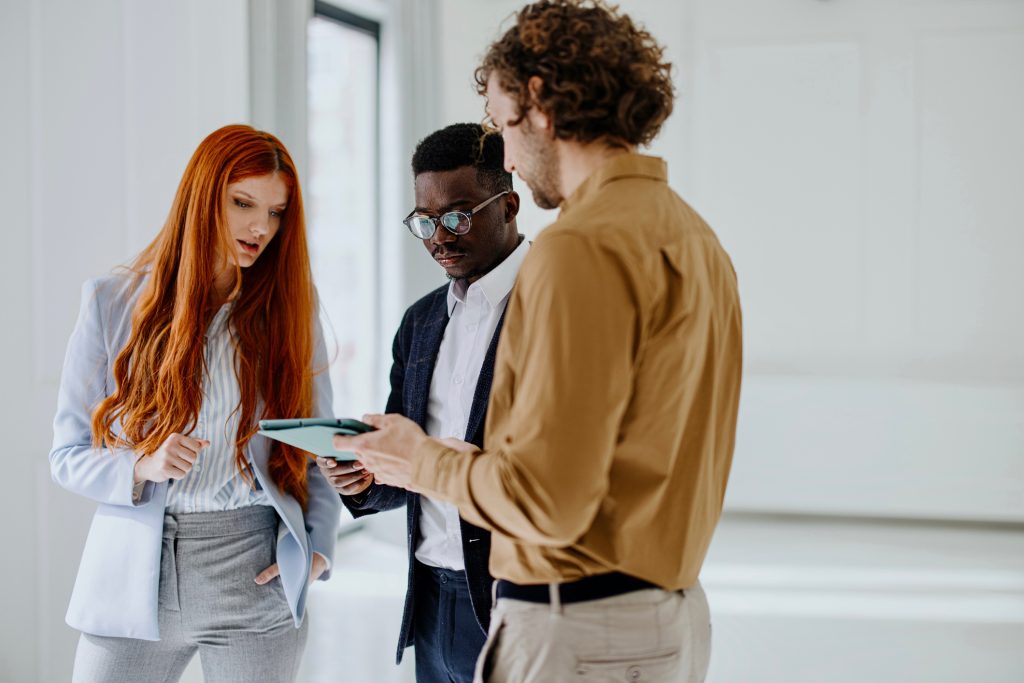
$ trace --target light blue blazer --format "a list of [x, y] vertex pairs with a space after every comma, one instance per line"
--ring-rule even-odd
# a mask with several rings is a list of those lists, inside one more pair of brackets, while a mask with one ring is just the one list
[[[66, 618], [68, 625], [88, 634], [158, 640], [158, 591], [167, 483], [147, 483], [139, 503], [132, 502], [135, 453], [130, 450], [94, 449], [91, 444], [91, 414], [100, 401], [114, 390], [113, 364], [130, 335], [132, 310], [141, 287], [132, 288], [128, 275], [114, 275], [87, 281], [83, 287], [80, 313], [67, 347], [54, 424], [54, 442], [49, 457], [53, 479], [65, 489], [98, 502], [81, 561]], [[285, 594], [297, 628], [302, 622], [313, 550], [332, 562], [340, 511], [340, 499], [310, 460], [308, 505], [305, 515], [296, 499], [280, 492], [269, 476], [270, 441], [257, 434], [248, 444], [248, 457], [257, 478], [287, 529], [277, 544], [277, 561]], [[315, 416], [331, 417], [332, 396], [327, 370], [315, 375]], [[314, 367], [327, 369], [326, 350], [318, 323]]]

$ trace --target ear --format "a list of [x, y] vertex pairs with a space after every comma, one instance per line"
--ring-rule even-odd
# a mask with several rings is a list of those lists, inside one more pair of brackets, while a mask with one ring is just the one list
[[517, 192], [513, 191], [505, 196], [505, 214], [504, 219], [506, 224], [510, 223], [515, 219], [519, 212], [520, 208], [520, 197]]
[[531, 126], [536, 129], [547, 131], [553, 133], [553, 124], [550, 116], [542, 110], [539, 103], [544, 84], [543, 80], [538, 76], [531, 76], [527, 83], [527, 89], [530, 97], [531, 105], [527, 113]]
[[535, 105], [539, 102], [544, 83], [541, 77], [534, 75], [529, 78], [527, 84], [527, 89], [530, 96], [531, 104]]

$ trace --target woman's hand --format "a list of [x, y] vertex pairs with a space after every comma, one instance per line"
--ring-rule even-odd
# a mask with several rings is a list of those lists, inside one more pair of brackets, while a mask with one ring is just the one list
[[334, 489], [340, 494], [348, 496], [356, 495], [367, 489], [374, 481], [373, 474], [366, 471], [360, 461], [340, 462], [331, 458], [317, 457], [317, 464], [320, 472], [329, 482]]
[[136, 484], [143, 481], [162, 482], [172, 479], [179, 480], [184, 478], [194, 465], [198, 457], [199, 452], [210, 445], [210, 441], [203, 439], [196, 439], [177, 433], [170, 435], [156, 451], [149, 455], [144, 455], [136, 461], [134, 469], [134, 480]]
[[[323, 574], [327, 567], [327, 561], [320, 553], [313, 552], [312, 564], [307, 584], [310, 585]], [[264, 585], [280, 574], [278, 564], [274, 563], [258, 574], [255, 578], [255, 582], [259, 585]]]

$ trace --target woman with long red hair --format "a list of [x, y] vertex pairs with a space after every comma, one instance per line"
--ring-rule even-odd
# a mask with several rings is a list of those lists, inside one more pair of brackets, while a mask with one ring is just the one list
[[328, 577], [339, 514], [339, 499], [305, 452], [257, 435], [258, 419], [330, 415], [331, 394], [305, 235], [301, 190], [293, 161], [278, 138], [245, 125], [220, 128], [203, 140], [187, 165], [163, 229], [127, 269], [85, 283], [78, 322], [70, 338], [61, 381], [50, 462], [55, 482], [98, 503], [67, 614], [67, 624], [81, 631], [73, 681], [175, 681], [198, 650], [207, 681], [294, 680], [306, 638], [304, 611], [308, 584]]

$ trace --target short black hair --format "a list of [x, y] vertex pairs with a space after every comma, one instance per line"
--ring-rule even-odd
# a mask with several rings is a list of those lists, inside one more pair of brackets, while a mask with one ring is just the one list
[[511, 174], [504, 170], [504, 147], [501, 135], [485, 131], [482, 125], [471, 123], [456, 123], [432, 133], [419, 142], [412, 157], [412, 169], [414, 177], [426, 172], [444, 172], [468, 166], [476, 167], [478, 180], [496, 193], [513, 189]]

